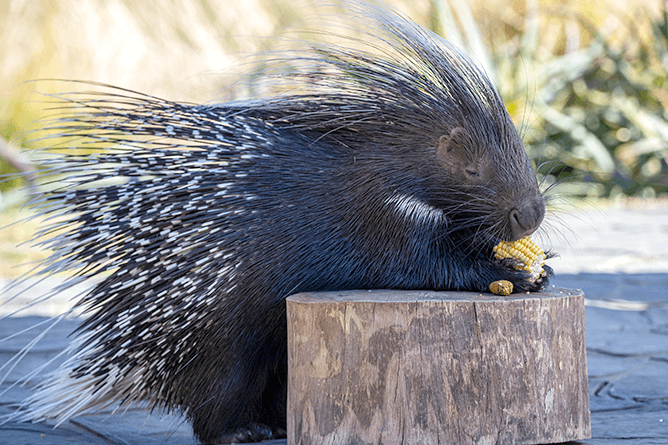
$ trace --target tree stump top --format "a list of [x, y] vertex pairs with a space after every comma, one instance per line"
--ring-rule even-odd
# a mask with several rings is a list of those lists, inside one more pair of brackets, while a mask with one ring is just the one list
[[501, 296], [490, 293], [485, 293], [466, 291], [440, 291], [418, 290], [362, 290], [315, 292], [306, 292], [289, 296], [288, 300], [297, 303], [343, 303], [350, 302], [361, 303], [365, 302], [376, 303], [403, 303], [437, 301], [468, 302], [506, 302], [520, 300], [553, 299], [569, 296], [583, 296], [583, 291], [553, 287], [540, 292], [524, 293], [516, 293], [506, 296]]

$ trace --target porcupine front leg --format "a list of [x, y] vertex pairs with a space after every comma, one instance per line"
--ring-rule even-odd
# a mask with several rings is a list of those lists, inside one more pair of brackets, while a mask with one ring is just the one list
[[[533, 279], [529, 273], [523, 270], [516, 270], [517, 261], [512, 259], [493, 260], [495, 269], [498, 271], [498, 277], [491, 280], [487, 283], [487, 287], [492, 281], [503, 280], [510, 281], [513, 285], [513, 293], [528, 292], [536, 292], [547, 288], [554, 275], [553, 269], [547, 265], [543, 265], [543, 273], [537, 279]], [[548, 254], [548, 258], [554, 256]], [[488, 288], [483, 290], [488, 290]]]
[[530, 280], [530, 274], [525, 271], [516, 270], [514, 269], [512, 260], [503, 260], [498, 261], [503, 277], [498, 279], [508, 280], [513, 283], [513, 292], [517, 293], [524, 292], [536, 292], [547, 288], [554, 275], [554, 272], [552, 268], [546, 265], [542, 266], [544, 271], [542, 276], [535, 280]]
[[[551, 267], [543, 265], [544, 273], [538, 280], [531, 280], [530, 274], [524, 270], [518, 270], [514, 267], [518, 264], [512, 259], [497, 260], [488, 258], [487, 256], [480, 255], [468, 263], [456, 263], [451, 269], [450, 281], [453, 285], [437, 288], [437, 290], [449, 290], [456, 289], [483, 292], [489, 292], [490, 283], [500, 280], [506, 280], [513, 283], [513, 292], [535, 292], [546, 288], [554, 274]], [[552, 256], [548, 254], [548, 258]]]

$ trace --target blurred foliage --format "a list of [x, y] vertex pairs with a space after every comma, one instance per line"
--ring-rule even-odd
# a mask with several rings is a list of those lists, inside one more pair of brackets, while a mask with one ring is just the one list
[[[620, 195], [650, 197], [668, 193], [668, 83], [665, 76], [668, 65], [668, 20], [660, 0], [647, 0], [623, 6], [612, 0], [591, 0], [574, 4], [564, 0], [472, 1], [468, 3], [452, 0], [395, 1], [390, 3], [420, 23], [469, 48], [496, 83], [546, 184], [568, 179], [559, 185], [559, 192], [566, 195], [612, 197]], [[220, 72], [241, 67], [247, 55], [273, 47], [275, 39], [248, 36], [270, 36], [303, 26], [318, 16], [307, 0], [179, 1], [84, 0], [80, 2], [4, 0], [0, 2], [0, 79], [6, 87], [0, 93], [0, 136], [26, 148], [34, 148], [19, 130], [49, 111], [30, 93], [35, 90], [47, 93], [68, 88], [59, 83], [35, 85], [24, 81], [39, 78], [77, 78], [109, 83], [175, 100], [208, 101], [221, 96], [226, 78]], [[0, 190], [0, 209], [8, 188], [16, 183], [5, 183]], [[10, 171], [7, 163], [0, 159], [0, 174]], [[39, 133], [31, 133], [30, 140], [39, 140]]]
[[636, 4], [633, 11], [607, 10], [601, 24], [594, 23], [589, 12], [540, 4], [536, 1], [527, 0], [522, 11], [509, 19], [486, 28], [491, 42], [494, 75], [501, 94], [519, 127], [529, 154], [536, 163], [542, 163], [539, 174], [549, 184], [567, 178], [559, 187], [559, 193], [574, 196], [614, 197], [622, 195], [650, 198], [668, 193], [668, 85], [665, 80], [668, 66], [668, 16], [665, 10], [660, 14], [652, 14], [647, 4]]

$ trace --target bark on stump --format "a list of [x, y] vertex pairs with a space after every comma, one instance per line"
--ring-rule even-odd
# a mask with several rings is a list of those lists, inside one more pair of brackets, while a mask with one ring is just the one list
[[555, 443], [591, 437], [584, 326], [584, 294], [578, 290], [553, 289], [544, 293], [514, 294], [506, 297], [468, 292], [394, 291], [385, 290], [308, 293], [293, 295], [287, 299], [289, 373], [287, 414], [288, 444], [403, 444], [516, 444]]

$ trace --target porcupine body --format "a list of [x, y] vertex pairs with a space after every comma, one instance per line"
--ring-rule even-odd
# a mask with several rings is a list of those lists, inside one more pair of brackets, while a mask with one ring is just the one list
[[382, 55], [334, 45], [315, 45], [290, 63], [293, 68], [266, 75], [289, 93], [249, 101], [214, 105], [180, 104], [121, 90], [90, 96], [62, 95], [72, 112], [51, 125], [56, 134], [86, 139], [98, 153], [64, 155], [59, 171], [68, 177], [68, 187], [51, 192], [39, 201], [46, 215], [68, 215], [58, 226], [69, 229], [49, 241], [56, 251], [48, 262], [47, 271], [78, 269], [85, 278], [107, 273], [80, 304], [94, 313], [83, 322], [69, 350], [72, 355], [24, 406], [23, 420], [53, 417], [62, 420], [111, 405], [142, 402], [186, 414], [201, 441], [253, 440], [282, 434], [285, 427], [286, 367], [285, 297], [301, 291], [385, 288], [483, 291], [492, 280], [509, 279], [520, 292], [546, 286], [551, 272], [534, 284], [525, 280], [527, 274], [493, 259], [492, 248], [500, 240], [515, 240], [536, 230], [544, 217], [544, 204], [531, 164], [513, 125], [491, 83], [468, 57], [408, 20], [379, 6], [350, 4], [351, 14], [371, 29], [368, 36], [387, 49]]

